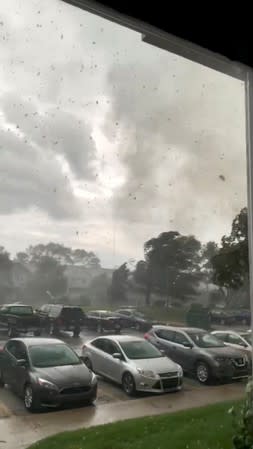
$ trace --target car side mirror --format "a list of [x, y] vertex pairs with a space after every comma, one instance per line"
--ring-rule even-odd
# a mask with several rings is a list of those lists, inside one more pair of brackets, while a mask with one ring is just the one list
[[113, 353], [113, 355], [112, 355], [114, 359], [122, 360], [122, 354], [120, 353]]
[[193, 348], [193, 345], [189, 342], [186, 342], [182, 345], [186, 348], [191, 349]]
[[27, 367], [28, 363], [27, 360], [23, 359], [18, 359], [16, 363], [16, 366], [21, 367], [25, 367], [23, 368]]

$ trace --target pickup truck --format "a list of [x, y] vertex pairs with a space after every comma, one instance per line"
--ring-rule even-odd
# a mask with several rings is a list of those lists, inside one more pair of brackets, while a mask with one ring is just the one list
[[17, 304], [8, 304], [0, 306], [0, 328], [7, 330], [9, 338], [15, 337], [22, 333], [28, 333], [33, 332], [35, 336], [39, 336], [41, 333], [41, 321], [39, 316], [35, 313], [31, 305]]

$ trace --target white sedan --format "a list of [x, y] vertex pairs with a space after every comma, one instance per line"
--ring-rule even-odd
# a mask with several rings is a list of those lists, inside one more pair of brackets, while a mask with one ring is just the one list
[[225, 345], [241, 350], [243, 353], [247, 355], [250, 360], [251, 360], [252, 356], [252, 335], [251, 331], [244, 331], [222, 330], [218, 330], [211, 333], [214, 334], [214, 335], [224, 342]]
[[142, 391], [156, 393], [181, 390], [183, 381], [183, 371], [180, 365], [176, 364], [150, 343], [144, 339], [132, 336], [122, 335], [113, 336], [99, 337], [85, 344], [82, 349], [82, 358], [88, 367], [94, 372], [114, 381], [122, 386], [125, 392], [130, 396], [134, 395], [136, 391]]

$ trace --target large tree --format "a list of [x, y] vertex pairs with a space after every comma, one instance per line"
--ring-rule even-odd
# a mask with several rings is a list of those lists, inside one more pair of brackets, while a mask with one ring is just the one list
[[27, 286], [27, 294], [32, 301], [36, 303], [42, 301], [49, 301], [49, 297], [52, 298], [58, 298], [63, 296], [66, 294], [67, 286], [67, 280], [64, 274], [65, 268], [56, 260], [52, 257], [46, 256], [42, 256], [39, 260], [35, 262], [35, 269]]
[[13, 287], [13, 283], [12, 274], [13, 263], [8, 252], [3, 248], [5, 247], [0, 246], [0, 303], [4, 303], [8, 298], [9, 294], [10, 294]]
[[161, 234], [157, 237], [146, 242], [144, 246], [145, 259], [147, 264], [146, 303], [150, 304], [150, 294], [156, 289], [166, 296], [167, 301], [172, 297], [177, 297], [182, 298], [187, 295], [195, 293], [195, 288], [198, 283], [201, 276], [199, 268], [201, 244], [194, 236], [184, 236], [175, 231], [169, 231]]
[[113, 302], [117, 303], [121, 303], [125, 301], [126, 300], [127, 284], [129, 274], [129, 270], [127, 266], [126, 262], [123, 264], [113, 272], [112, 277], [111, 285], [109, 289], [109, 295], [112, 301]]
[[213, 278], [214, 283], [221, 287], [228, 302], [229, 302], [230, 298], [229, 292], [232, 290], [237, 290], [240, 288], [248, 288], [249, 280], [249, 270], [248, 247], [248, 223], [247, 208], [243, 208], [233, 221], [230, 235], [222, 237], [221, 246], [217, 254], [212, 259], [213, 271], [214, 269]]
[[73, 249], [60, 244], [51, 242], [47, 244], [39, 244], [34, 246], [30, 246], [25, 252], [18, 253], [16, 257], [19, 262], [24, 263], [35, 263], [41, 260], [42, 257], [50, 257], [54, 259], [63, 265], [78, 265], [83, 266], [89, 268], [96, 268], [100, 267], [100, 260], [93, 252], [89, 252], [83, 249]]
[[212, 261], [214, 257], [218, 253], [219, 249], [217, 243], [213, 241], [209, 241], [209, 242], [203, 245], [202, 244], [201, 257], [201, 271], [203, 275], [203, 280], [206, 284], [208, 291], [208, 288], [209, 284], [213, 282], [213, 278], [214, 270], [213, 266]]

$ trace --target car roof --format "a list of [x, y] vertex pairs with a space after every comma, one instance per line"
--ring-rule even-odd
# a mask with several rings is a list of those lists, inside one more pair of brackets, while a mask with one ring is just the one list
[[92, 313], [96, 312], [97, 313], [113, 313], [109, 310], [95, 309], [96, 310], [91, 310], [87, 313], [93, 312]]
[[33, 307], [32, 305], [17, 303], [13, 303], [11, 304], [2, 304], [1, 307], [14, 307], [12, 306], [19, 307], [28, 307], [32, 308]]
[[212, 331], [212, 334], [217, 334], [215, 333], [224, 334], [231, 333], [236, 334], [241, 336], [242, 335], [246, 335], [250, 333], [252, 331], [242, 330], [235, 330], [228, 329], [224, 330], [216, 330]]
[[77, 305], [60, 304], [56, 303], [58, 304], [55, 304], [49, 303], [47, 304], [43, 304], [43, 306], [59, 306], [63, 308], [81, 308], [81, 306]]
[[130, 335], [106, 335], [103, 337], [97, 337], [91, 341], [102, 339], [108, 339], [112, 341], [120, 343], [124, 342], [137, 341], [146, 341], [144, 338], [140, 337], [137, 336], [137, 337]]
[[180, 327], [176, 326], [158, 325], [154, 325], [151, 327], [155, 330], [156, 329], [163, 329], [175, 331], [182, 331], [187, 333], [188, 332], [206, 332], [204, 329], [191, 327]]
[[25, 337], [21, 338], [14, 338], [7, 341], [18, 341], [24, 343], [26, 347], [33, 346], [39, 346], [47, 344], [65, 344], [64, 342], [58, 339], [48, 338], [30, 337]]

